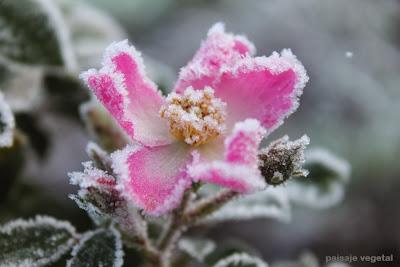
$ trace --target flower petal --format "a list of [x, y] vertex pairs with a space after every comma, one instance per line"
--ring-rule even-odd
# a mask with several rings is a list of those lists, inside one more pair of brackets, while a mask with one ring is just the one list
[[260, 122], [254, 119], [248, 119], [236, 124], [232, 133], [225, 141], [225, 159], [221, 161], [195, 162], [188, 167], [188, 172], [192, 178], [196, 181], [200, 180], [220, 185], [231, 189], [238, 192], [247, 193], [262, 189], [266, 186], [265, 182], [258, 168], [258, 147], [266, 130], [260, 124]]
[[145, 73], [143, 62], [139, 52], [125, 40], [118, 43], [112, 43], [106, 50], [103, 62], [103, 66], [99, 71], [92, 69], [81, 74], [82, 79], [86, 82], [89, 87], [131, 138], [149, 146], [161, 145], [170, 143], [171, 139], [166, 121], [162, 120], [159, 115], [159, 109], [164, 102], [163, 98], [153, 82], [148, 79]]
[[182, 68], [177, 82], [175, 86], [175, 91], [180, 93], [184, 91], [187, 87], [191, 86], [195, 89], [203, 89], [205, 86], [210, 85], [217, 79], [220, 71], [225, 66], [232, 66], [245, 55], [252, 55], [255, 53], [255, 49], [253, 45], [246, 37], [239, 35], [234, 35], [230, 33], [226, 33], [222, 23], [217, 23], [209, 30], [207, 38], [202, 44], [200, 48], [196, 53], [194, 57], [186, 67]]
[[284, 119], [297, 109], [298, 105], [298, 99], [309, 79], [303, 66], [291, 52], [290, 50], [283, 50], [281, 55], [275, 52], [269, 57], [245, 58], [239, 61], [235, 67], [230, 69], [225, 69], [218, 81], [212, 85], [215, 91], [215, 95], [227, 103], [227, 128], [231, 130], [235, 122], [250, 118], [258, 119], [269, 133], [281, 125]]
[[118, 186], [125, 197], [147, 213], [153, 215], [161, 215], [173, 209], [178, 205], [185, 190], [190, 186], [191, 182], [186, 173], [186, 166], [191, 159], [190, 147], [182, 143], [177, 142], [169, 145], [154, 147], [144, 147], [139, 145], [129, 146], [122, 150], [113, 153], [111, 156], [113, 160], [113, 169], [121, 180]]

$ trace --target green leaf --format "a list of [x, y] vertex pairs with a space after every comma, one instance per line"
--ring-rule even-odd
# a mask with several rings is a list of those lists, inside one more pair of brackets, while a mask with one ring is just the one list
[[85, 234], [78, 245], [74, 247], [72, 254], [73, 258], [67, 262], [67, 267], [90, 267], [94, 266], [111, 267], [121, 267], [123, 264], [123, 254], [121, 238], [119, 232], [113, 228], [108, 229], [99, 229]]
[[224, 258], [219, 260], [216, 264], [213, 265], [213, 267], [267, 267], [268, 265], [263, 260], [259, 258], [246, 253], [235, 253], [233, 254], [228, 256]]
[[306, 165], [303, 167], [309, 171], [309, 175], [304, 178], [294, 178], [289, 181], [287, 186], [289, 196], [293, 202], [306, 206], [314, 208], [327, 208], [337, 204], [343, 199], [346, 185], [348, 183], [350, 175], [350, 166], [348, 162], [334, 155], [328, 151], [323, 149], [316, 149], [310, 150], [306, 153]]
[[27, 64], [57, 66], [66, 66], [69, 68], [75, 68], [74, 58], [69, 40], [69, 34], [60, 12], [56, 5], [50, 0], [0, 0], [0, 26], [2, 37], [0, 44], [0, 55], [12, 61]]
[[84, 87], [80, 80], [79, 81], [78, 76], [74, 76], [63, 73], [47, 73], [44, 77], [43, 81], [44, 87], [46, 91], [47, 100], [45, 104], [46, 108], [57, 113], [68, 116], [74, 119], [78, 120], [80, 115], [79, 112], [79, 106], [84, 102], [89, 101], [89, 92], [86, 87]]
[[37, 216], [35, 219], [27, 220], [18, 219], [5, 225], [0, 228], [0, 266], [8, 267], [23, 266], [44, 266], [59, 259], [64, 254], [72, 247], [76, 233], [72, 225], [67, 222], [57, 220], [53, 218], [45, 216]]
[[213, 252], [216, 247], [216, 244], [211, 240], [203, 238], [193, 238], [187, 237], [181, 239], [178, 244], [178, 247], [183, 251], [193, 258], [199, 261], [199, 262], [203, 262], [206, 257], [211, 253]]

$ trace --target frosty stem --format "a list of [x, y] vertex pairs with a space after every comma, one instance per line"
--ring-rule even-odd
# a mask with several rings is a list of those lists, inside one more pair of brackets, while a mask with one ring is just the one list
[[237, 196], [239, 194], [231, 190], [223, 190], [217, 194], [203, 200], [200, 200], [194, 203], [190, 204], [193, 193], [193, 189], [186, 191], [182, 200], [180, 207], [173, 212], [170, 217], [169, 222], [158, 240], [156, 248], [157, 253], [152, 253], [148, 255], [150, 266], [159, 267], [167, 267], [171, 266], [171, 260], [170, 256], [175, 247], [178, 240], [182, 233], [199, 220], [212, 213]]

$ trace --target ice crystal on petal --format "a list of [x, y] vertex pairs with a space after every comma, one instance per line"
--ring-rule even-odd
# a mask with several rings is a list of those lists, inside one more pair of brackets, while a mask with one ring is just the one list
[[122, 150], [114, 152], [111, 156], [113, 160], [113, 169], [119, 178], [118, 189], [125, 198], [138, 207], [145, 210], [149, 214], [157, 216], [165, 213], [176, 207], [179, 203], [185, 190], [191, 185], [191, 181], [186, 172], [186, 166], [191, 160], [190, 150], [187, 145], [177, 143], [172, 145], [150, 148], [137, 145], [128, 146]]
[[226, 187], [230, 188], [238, 192], [248, 193], [265, 188], [265, 183], [258, 168], [258, 158], [257, 156], [259, 143], [260, 143], [265, 132], [265, 130], [256, 119], [248, 119], [236, 124], [232, 133], [225, 141], [225, 156], [223, 161], [200, 162], [196, 162], [189, 166], [188, 171], [195, 181], [204, 181], [217, 184]]
[[206, 40], [202, 42], [201, 46], [187, 66], [183, 67], [180, 72], [178, 80], [174, 91], [181, 93], [188, 87], [192, 86], [196, 89], [201, 89], [210, 84], [217, 79], [222, 69], [227, 66], [234, 66], [238, 60], [247, 55], [251, 56], [255, 54], [255, 47], [245, 36], [239, 35], [235, 35], [225, 32], [225, 27], [223, 23], [217, 23], [210, 28]]

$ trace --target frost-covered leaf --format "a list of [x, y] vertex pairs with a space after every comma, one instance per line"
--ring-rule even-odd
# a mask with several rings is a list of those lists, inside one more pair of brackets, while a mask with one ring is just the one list
[[128, 139], [126, 135], [116, 123], [107, 111], [99, 103], [94, 100], [92, 100], [81, 105], [80, 109], [80, 113], [83, 120], [89, 132], [98, 144], [104, 149], [109, 152], [124, 148], [128, 143]]
[[259, 218], [273, 218], [285, 222], [289, 221], [291, 217], [291, 209], [289, 200], [285, 189], [277, 187], [276, 188], [270, 187], [266, 189], [266, 190], [249, 195], [244, 196], [230, 202], [213, 214], [206, 218], [206, 221], [216, 222], [228, 220], [245, 220]]
[[10, 60], [26, 64], [60, 66], [65, 66], [69, 69], [76, 69], [76, 64], [69, 38], [69, 32], [64, 22], [60, 11], [52, 0], [0, 0], [0, 33], [2, 41], [0, 44], [0, 55]]
[[33, 150], [40, 159], [44, 159], [48, 152], [50, 148], [51, 142], [52, 141], [50, 135], [49, 130], [44, 124], [43, 126], [43, 121], [39, 114], [35, 114], [34, 112], [16, 113], [16, 123], [18, 127], [18, 130], [21, 130], [26, 138], [29, 139], [29, 144]]
[[127, 35], [117, 22], [109, 15], [95, 7], [90, 5], [83, 1], [77, 0], [54, 0], [60, 6], [66, 22], [71, 34], [72, 45], [78, 61], [80, 68], [84, 69], [99, 65], [104, 49], [112, 42], [118, 40], [126, 39]]
[[14, 137], [15, 121], [14, 116], [8, 104], [5, 100], [3, 95], [0, 91], [0, 148], [5, 147], [11, 147], [13, 144]]
[[70, 75], [63, 73], [46, 73], [43, 79], [44, 86], [46, 95], [46, 101], [44, 104], [50, 111], [54, 111], [63, 115], [71, 117], [75, 119], [79, 119], [79, 106], [83, 103], [89, 100], [89, 91], [85, 88], [76, 75]]
[[295, 261], [284, 261], [278, 262], [271, 264], [271, 267], [318, 267], [320, 266], [317, 259], [313, 254], [309, 253], [305, 253], [301, 255], [299, 260]]
[[216, 245], [212, 240], [201, 238], [191, 238], [187, 237], [181, 239], [178, 244], [178, 247], [187, 254], [201, 262], [203, 262], [206, 257], [212, 252], [213, 252], [216, 247]]
[[303, 167], [309, 171], [309, 175], [305, 178], [295, 178], [290, 180], [287, 187], [289, 196], [291, 200], [299, 204], [315, 208], [328, 208], [340, 202], [344, 198], [345, 187], [349, 180], [350, 174], [350, 166], [346, 161], [330, 153], [329, 151], [321, 149], [316, 149], [310, 150], [306, 154], [306, 165]]
[[218, 261], [213, 267], [266, 267], [269, 265], [266, 263], [261, 259], [257, 257], [250, 255], [246, 253], [235, 253], [231, 255]]
[[76, 237], [75, 229], [67, 222], [63, 221], [59, 221], [53, 218], [45, 216], [38, 216], [34, 219], [28, 220], [23, 220], [19, 219], [11, 222], [5, 225], [0, 228], [0, 266], [5, 267], [13, 267], [18, 266], [23, 267], [40, 266], [44, 266], [59, 259], [63, 255], [72, 247]]
[[121, 267], [123, 264], [123, 255], [122, 244], [120, 234], [117, 230], [112, 228], [108, 229], [99, 229], [95, 231], [86, 233], [81, 239], [78, 245], [73, 248], [72, 257], [67, 263], [67, 267], [90, 267], [94, 266], [111, 267]]

